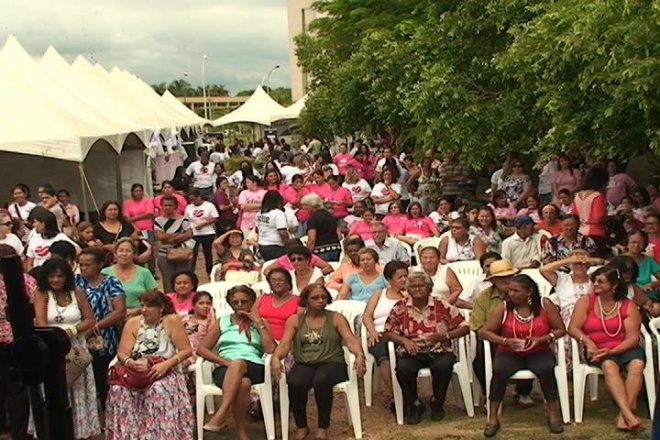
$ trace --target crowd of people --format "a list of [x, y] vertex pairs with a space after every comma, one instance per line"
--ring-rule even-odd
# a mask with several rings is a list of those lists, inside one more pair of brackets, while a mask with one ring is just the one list
[[[484, 392], [486, 385], [483, 340], [495, 344], [486, 437], [495, 436], [500, 428], [499, 411], [509, 378], [522, 368], [534, 372], [547, 402], [550, 433], [563, 432], [556, 380], [554, 342], [569, 335], [585, 347], [584, 361], [600, 367], [620, 412], [615, 427], [633, 432], [641, 423], [633, 409], [640, 390], [646, 360], [640, 345], [640, 327], [660, 314], [660, 191], [654, 183], [643, 189], [617, 162], [586, 161], [580, 154], [557, 155], [532, 174], [521, 157], [509, 154], [486, 186], [449, 151], [439, 160], [433, 150], [400, 152], [387, 142], [360, 141], [329, 146], [312, 137], [296, 150], [278, 140], [226, 146], [218, 139], [199, 149], [197, 159], [160, 184], [154, 198], [137, 182], [124, 202], [106, 201], [94, 221], [74, 205], [69, 192], [44, 183], [33, 197], [27, 185], [15, 184], [10, 201], [0, 213], [0, 256], [19, 255], [24, 262], [26, 291], [34, 305], [36, 325], [63, 328], [77, 352], [90, 351], [92, 360], [80, 371], [67, 373], [76, 439], [90, 438], [104, 431], [107, 439], [193, 439], [194, 381], [189, 370], [198, 356], [215, 364], [212, 381], [223, 390], [222, 403], [203, 429], [213, 432], [223, 430], [231, 413], [238, 439], [247, 439], [246, 415], [253, 407], [250, 386], [263, 382], [268, 367], [274, 380], [286, 374], [297, 439], [310, 435], [306, 405], [311, 388], [319, 411], [316, 439], [328, 439], [334, 386], [348, 379], [343, 345], [356, 357], [355, 370], [364, 375], [366, 354], [374, 357], [389, 407], [393, 380], [401, 385], [406, 423], [418, 424], [427, 408], [420, 400], [416, 378], [420, 369], [429, 367], [432, 377], [431, 420], [444, 419], [444, 401], [456, 356], [454, 341], [471, 333], [478, 341], [470, 360]], [[11, 365], [0, 359], [0, 371], [13, 439], [23, 439], [33, 432], [25, 386], [10, 376]], [[326, 308], [334, 301], [357, 300], [366, 304], [361, 321], [368, 340], [368, 354], [345, 317]], [[230, 314], [218, 314], [211, 294], [199, 289], [200, 279], [241, 282], [225, 294]], [[0, 349], [9, 349], [13, 336], [5, 313], [6, 291], [0, 276]], [[522, 406], [534, 405], [531, 380], [515, 381], [515, 400]], [[482, 271], [468, 286], [460, 283], [456, 263], [473, 261]], [[554, 295], [542, 296], [537, 282], [523, 271], [533, 269], [552, 286]], [[391, 377], [388, 341], [396, 345], [396, 377]], [[263, 273], [269, 287], [260, 295], [251, 287]], [[233, 156], [242, 156], [238, 170], [225, 168]], [[203, 269], [196, 271], [199, 256]]]

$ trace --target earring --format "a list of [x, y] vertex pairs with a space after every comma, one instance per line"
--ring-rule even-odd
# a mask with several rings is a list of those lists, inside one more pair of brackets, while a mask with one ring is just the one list
[[530, 295], [527, 299], [528, 306], [529, 304], [531, 307], [532, 303], [532, 300]]

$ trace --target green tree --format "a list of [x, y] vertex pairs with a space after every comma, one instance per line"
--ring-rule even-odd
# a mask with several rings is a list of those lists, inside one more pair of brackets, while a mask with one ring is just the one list
[[161, 95], [167, 90], [167, 83], [163, 82], [162, 83], [154, 84], [151, 85], [155, 92]]

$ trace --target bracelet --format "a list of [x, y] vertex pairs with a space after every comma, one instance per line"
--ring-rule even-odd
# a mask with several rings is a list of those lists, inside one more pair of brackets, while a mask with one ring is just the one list
[[71, 332], [72, 336], [76, 336], [78, 333], [79, 332], [77, 326], [74, 325], [68, 328]]
[[549, 336], [551, 337], [551, 341], [555, 341], [557, 338], [555, 334], [551, 331], [550, 333], [549, 331]]
[[505, 336], [502, 340], [500, 345], [502, 345], [506, 343], [507, 339]]
[[354, 355], [357, 357], [366, 357], [364, 353], [362, 352], [360, 352]]
[[176, 361], [176, 365], [178, 365], [182, 362], [181, 361], [179, 357], [179, 353], [176, 353], [174, 357]]

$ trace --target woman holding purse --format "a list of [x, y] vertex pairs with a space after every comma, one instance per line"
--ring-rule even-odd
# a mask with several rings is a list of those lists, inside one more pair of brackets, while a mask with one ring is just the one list
[[76, 439], [85, 439], [101, 434], [98, 410], [96, 389], [91, 358], [89, 354], [85, 334], [97, 324], [93, 311], [83, 290], [75, 285], [74, 275], [68, 263], [61, 259], [55, 258], [44, 262], [37, 281], [38, 289], [34, 297], [35, 325], [43, 327], [49, 326], [64, 329], [71, 340], [71, 350], [67, 356], [67, 378], [74, 425], [74, 435]]
[[105, 261], [105, 252], [98, 248], [87, 248], [82, 250], [78, 260], [81, 274], [75, 277], [76, 286], [83, 289], [97, 320], [93, 328], [86, 332], [88, 347], [92, 351], [93, 359], [92, 363], [97, 391], [101, 404], [101, 408], [105, 410], [105, 404], [109, 388], [107, 382], [108, 366], [116, 354], [119, 341], [119, 335], [118, 326], [123, 322], [126, 312], [126, 301], [124, 289], [120, 281], [115, 277], [102, 274], [101, 270]]
[[113, 440], [162, 439], [193, 440], [193, 416], [186, 385], [186, 379], [182, 365], [191, 354], [192, 350], [184, 326], [174, 310], [173, 304], [162, 292], [149, 291], [140, 296], [142, 314], [128, 320], [124, 326], [117, 356], [119, 364], [112, 367], [109, 374], [110, 389], [107, 402], [106, 422], [107, 438]]
[[[157, 263], [161, 273], [164, 291], [170, 292], [174, 289], [171, 280], [172, 276], [179, 271], [190, 270], [192, 266], [192, 250], [194, 247], [194, 242], [188, 243], [193, 237], [193, 231], [188, 219], [180, 214], [178, 199], [172, 195], [165, 195], [160, 201], [162, 209], [160, 216], [155, 219], [154, 224], [154, 228], [156, 239], [158, 243], [158, 252]], [[189, 251], [190, 258], [185, 260], [184, 249]]]

